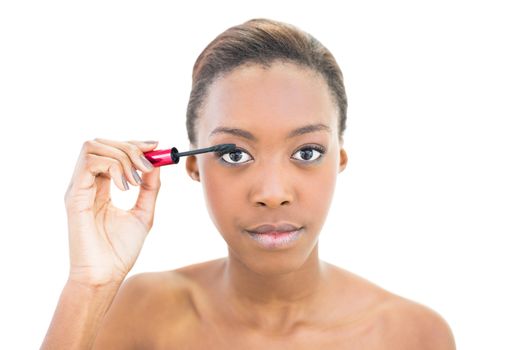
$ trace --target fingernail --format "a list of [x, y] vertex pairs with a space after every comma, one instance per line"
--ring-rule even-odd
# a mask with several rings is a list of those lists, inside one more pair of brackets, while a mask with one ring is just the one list
[[129, 190], [129, 186], [126, 180], [125, 175], [122, 175], [122, 178], [123, 184], [126, 190]]
[[132, 170], [132, 174], [135, 180], [136, 181], [140, 184], [142, 184], [142, 180], [137, 172], [134, 168], [130, 169]]
[[145, 143], [149, 144], [153, 144], [158, 143], [158, 141], [154, 141], [151, 140], [147, 141], [142, 141]]
[[144, 155], [141, 155], [140, 157], [145, 166], [150, 169], [153, 169], [153, 165], [146, 159]]

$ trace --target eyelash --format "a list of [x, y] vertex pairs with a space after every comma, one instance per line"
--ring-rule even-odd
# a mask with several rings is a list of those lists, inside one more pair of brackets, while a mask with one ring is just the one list
[[[324, 147], [317, 145], [308, 145], [303, 147], [302, 147], [295, 152], [294, 153], [294, 154], [302, 150], [312, 149], [320, 153], [320, 156], [316, 159], [312, 161], [304, 161], [298, 160], [305, 163], [315, 163], [321, 160], [326, 152]], [[220, 162], [226, 164], [224, 165], [236, 167], [244, 164], [247, 162], [239, 163], [230, 163], [221, 158], [224, 154], [234, 153], [238, 151], [241, 151], [245, 153], [249, 153], [241, 148], [237, 148], [233, 151], [221, 152], [215, 152], [216, 157], [217, 157]]]

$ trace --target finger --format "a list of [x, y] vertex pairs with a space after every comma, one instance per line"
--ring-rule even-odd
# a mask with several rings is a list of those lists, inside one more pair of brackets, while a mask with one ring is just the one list
[[[75, 169], [70, 187], [75, 187], [75, 189], [91, 189], [95, 184], [95, 178], [100, 174], [109, 174], [114, 180], [118, 188], [125, 189], [121, 177], [123, 173], [121, 162], [113, 157], [107, 157], [108, 153], [104, 154], [100, 149], [100, 145], [91, 140], [84, 143], [78, 160]], [[109, 155], [111, 155], [111, 151], [110, 149]]]
[[[83, 149], [78, 161], [70, 184], [65, 196], [66, 206], [70, 206], [72, 202], [89, 206], [81, 209], [87, 209], [93, 205], [109, 199], [109, 187], [110, 177], [115, 182], [116, 186], [122, 190], [126, 190], [123, 180], [123, 171], [119, 161], [115, 159], [88, 153]], [[97, 193], [90, 194], [93, 189], [96, 189]], [[90, 198], [83, 198], [86, 194]], [[85, 193], [80, 193], [84, 191], [88, 191]], [[101, 196], [97, 198], [97, 194]]]
[[134, 206], [131, 210], [145, 225], [149, 230], [153, 223], [156, 200], [161, 186], [160, 177], [160, 166], [147, 173], [143, 174], [143, 182], [141, 186], [137, 200]]
[[120, 143], [115, 141], [103, 140], [108, 143], [103, 143], [96, 140], [100, 139], [94, 139], [89, 146], [89, 153], [107, 157], [113, 158], [119, 161], [123, 170], [123, 172], [127, 181], [135, 186], [140, 185], [140, 177], [136, 171], [136, 168], [131, 159], [124, 146], [118, 144]]
[[117, 148], [124, 152], [129, 158], [135, 168], [143, 172], [149, 172], [154, 168], [150, 162], [144, 157], [143, 152], [150, 151], [154, 149], [157, 145], [157, 143], [149, 143], [137, 141], [132, 141], [124, 142], [105, 139], [100, 138], [96, 138], [95, 141]]
[[[119, 162], [113, 159], [113, 165], [109, 167], [109, 174], [100, 174], [96, 177], [95, 181], [97, 190], [96, 189], [95, 202], [95, 207], [100, 207], [101, 204], [106, 202], [110, 200], [110, 180], [112, 179], [116, 186], [120, 189], [124, 191], [129, 190], [129, 186], [126, 179], [121, 166]], [[96, 155], [92, 155], [99, 158], [106, 158]], [[111, 160], [113, 158], [107, 158]]]

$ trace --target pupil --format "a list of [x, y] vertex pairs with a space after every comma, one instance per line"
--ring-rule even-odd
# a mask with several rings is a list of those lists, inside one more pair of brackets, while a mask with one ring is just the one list
[[[231, 159], [235, 161], [239, 161], [242, 158], [239, 151], [237, 151], [229, 153]], [[231, 156], [234, 155], [233, 157]]]
[[306, 149], [308, 150], [303, 150], [301, 151], [301, 155], [304, 156], [305, 154], [305, 152], [308, 156], [305, 158], [303, 158], [307, 160], [310, 159], [312, 157], [313, 153], [311, 149]]

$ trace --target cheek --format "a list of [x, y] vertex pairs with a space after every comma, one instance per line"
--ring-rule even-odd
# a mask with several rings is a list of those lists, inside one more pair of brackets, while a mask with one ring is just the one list
[[308, 213], [308, 217], [316, 218], [317, 221], [320, 217], [325, 217], [328, 211], [334, 194], [336, 179], [336, 175], [332, 170], [327, 167], [313, 174], [313, 175], [296, 182], [296, 187], [299, 192], [297, 194], [299, 203], [298, 204], [304, 211]]
[[306, 176], [298, 177], [295, 183], [297, 199], [296, 197], [297, 204], [301, 209], [304, 219], [312, 218], [312, 224], [316, 225], [324, 222], [329, 211], [336, 185], [337, 175], [337, 168], [335, 165], [337, 160], [332, 157], [325, 159], [325, 163], [317, 169]]
[[202, 182], [206, 205], [211, 218], [220, 232], [226, 232], [232, 228], [231, 224], [235, 224], [231, 220], [239, 216], [239, 213], [246, 204], [241, 202], [241, 198], [243, 190], [239, 187], [241, 183], [233, 181], [222, 172], [225, 172], [216, 165], [201, 164], [201, 181]]

